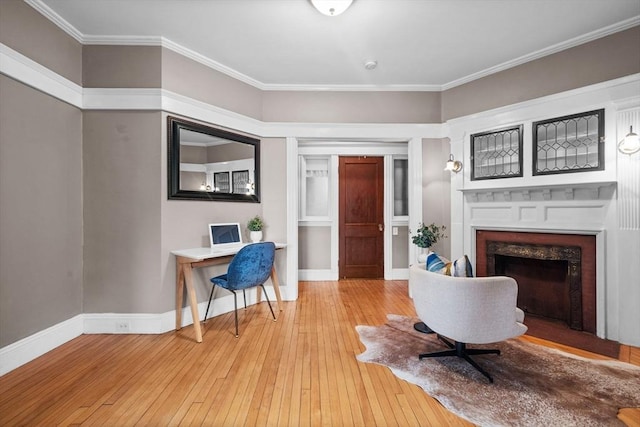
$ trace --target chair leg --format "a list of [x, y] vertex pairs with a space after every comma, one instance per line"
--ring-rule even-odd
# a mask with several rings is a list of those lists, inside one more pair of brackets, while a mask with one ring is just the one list
[[247, 308], [246, 293], [244, 289], [243, 290], [244, 305], [245, 311]]
[[209, 309], [211, 305], [212, 300], [216, 286], [217, 285], [213, 284], [212, 287], [209, 300], [203, 321], [206, 321], [208, 316]]
[[438, 334], [438, 338], [446, 344], [451, 349], [442, 351], [429, 353], [420, 354], [418, 359], [438, 357], [456, 356], [462, 358], [470, 364], [483, 375], [488, 379], [490, 383], [493, 383], [493, 379], [490, 374], [486, 371], [472, 359], [471, 359], [469, 355], [489, 354], [500, 354], [500, 350], [496, 349], [467, 349], [465, 343], [455, 341], [455, 345], [443, 337]]
[[465, 353], [461, 357], [465, 360], [488, 379], [490, 383], [493, 383], [493, 379], [489, 373], [487, 372], [479, 365]]
[[269, 307], [274, 321], [276, 321], [276, 318], [273, 310], [267, 295], [266, 291], [264, 287], [264, 285], [260, 285], [262, 288], [264, 295]]

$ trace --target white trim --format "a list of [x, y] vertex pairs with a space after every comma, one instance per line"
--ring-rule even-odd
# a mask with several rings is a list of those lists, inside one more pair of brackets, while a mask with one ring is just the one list
[[339, 280], [338, 274], [337, 270], [331, 269], [299, 269], [298, 272], [298, 281], [335, 281]]
[[4, 74], [11, 78], [34, 88], [81, 109], [83, 101], [83, 88], [62, 76], [54, 72], [0, 42], [0, 74]]
[[290, 300], [297, 300], [298, 296], [298, 211], [299, 196], [298, 191], [298, 140], [293, 137], [286, 137], [286, 190], [287, 194], [286, 201], [286, 233], [287, 241], [286, 260], [287, 264], [286, 277], [286, 289], [289, 295]]
[[[410, 140], [408, 144], [408, 150], [409, 186], [410, 190], [409, 199], [409, 217], [407, 223], [409, 230], [416, 230], [423, 219], [423, 192], [422, 171], [423, 161], [422, 163], [423, 149], [422, 140], [419, 136]], [[408, 238], [408, 252], [409, 265], [412, 265], [417, 259], [417, 247], [412, 243], [411, 238]]]
[[[603, 103], [602, 98], [611, 97], [616, 94], [604, 94], [604, 91], [608, 91], [620, 89], [620, 93], [627, 93], [626, 97], [615, 97], [617, 103], [624, 103], [625, 108], [632, 108], [637, 105], [637, 95], [640, 83], [640, 73], [636, 73], [631, 75], [553, 94], [536, 98], [529, 100], [471, 114], [450, 119], [446, 122], [451, 128], [463, 124], [468, 127], [470, 123], [478, 121], [488, 120], [494, 123], [505, 123], [505, 117], [511, 115], [515, 112], [519, 115], [523, 115], [523, 111], [546, 105], [553, 102], [562, 104], [561, 108], [575, 108], [576, 98], [582, 95], [593, 96], [597, 96], [599, 104]], [[603, 91], [602, 95], [595, 93]]]
[[[0, 376], [5, 374], [68, 342], [77, 337], [84, 334], [162, 334], [175, 330], [175, 322], [176, 314], [175, 310], [162, 313], [90, 313], [80, 314], [4, 347], [0, 349]], [[211, 306], [209, 318], [234, 311], [233, 296], [229, 294], [222, 296], [217, 296]], [[193, 324], [191, 312], [187, 306], [182, 312], [182, 327]], [[275, 294], [272, 286], [265, 286], [265, 290], [274, 309], [277, 309]], [[247, 294], [247, 306], [256, 304], [256, 289], [248, 289]], [[208, 301], [203, 301], [198, 304], [199, 315], [203, 320]], [[191, 338], [193, 332], [188, 330], [181, 332]], [[283, 300], [287, 300], [288, 295], [285, 288]]]
[[86, 110], [161, 110], [165, 95], [161, 89], [151, 88], [85, 88], [83, 91], [83, 97], [82, 108]]
[[83, 43], [85, 36], [77, 29], [41, 0], [23, 0], [29, 5], [48, 19], [77, 41]]
[[393, 268], [391, 271], [391, 279], [389, 280], [408, 280], [409, 278], [409, 268]]
[[161, 46], [166, 48], [206, 66], [222, 73], [242, 82], [262, 90], [265, 90], [265, 84], [255, 79], [205, 56], [163, 37], [162, 39]]
[[631, 28], [640, 24], [640, 15], [632, 17], [622, 21], [577, 37], [570, 39], [466, 76], [443, 84], [389, 85], [378, 85], [356, 84], [352, 85], [280, 84], [270, 84], [262, 82], [170, 40], [161, 36], [139, 36], [125, 35], [121, 36], [107, 35], [85, 35], [54, 11], [41, 0], [24, 0], [28, 4], [80, 43], [90, 45], [160, 46], [166, 48], [238, 80], [264, 91], [408, 91], [416, 92], [423, 91], [444, 91], [493, 74], [600, 38]]
[[0, 72], [14, 79], [81, 109], [88, 110], [161, 110], [239, 130], [265, 138], [295, 135], [300, 138], [314, 139], [340, 139], [344, 141], [351, 139], [367, 139], [380, 141], [384, 139], [407, 140], [413, 135], [428, 135], [435, 138], [442, 137], [442, 124], [394, 124], [346, 123], [289, 123], [265, 122], [160, 88], [83, 88], [5, 45], [0, 42]]
[[316, 85], [294, 84], [263, 84], [259, 88], [265, 91], [281, 91], [312, 92], [403, 92], [441, 92], [443, 89], [443, 85], [431, 84], [425, 84], [403, 85], [399, 84], [379, 85], [366, 84], [340, 85]]
[[83, 334], [83, 315], [80, 314], [69, 319], [52, 326], [0, 349], [0, 376], [1, 376], [25, 364], [67, 342]]
[[617, 23], [591, 32], [553, 45], [488, 68], [442, 85], [441, 90], [447, 90], [470, 82], [491, 75], [559, 52], [615, 33], [629, 29], [640, 24], [640, 14]]
[[[385, 154], [383, 158], [383, 274], [385, 280], [392, 280], [393, 250], [393, 239], [391, 221], [393, 217], [394, 202], [393, 195], [394, 176], [393, 169], [393, 155]], [[404, 144], [406, 149], [408, 144]]]

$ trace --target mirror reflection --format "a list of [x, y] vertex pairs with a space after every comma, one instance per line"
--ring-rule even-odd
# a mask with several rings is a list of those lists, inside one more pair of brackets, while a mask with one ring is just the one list
[[169, 198], [259, 202], [258, 190], [259, 140], [245, 136], [191, 122], [169, 117], [170, 183], [170, 191]]

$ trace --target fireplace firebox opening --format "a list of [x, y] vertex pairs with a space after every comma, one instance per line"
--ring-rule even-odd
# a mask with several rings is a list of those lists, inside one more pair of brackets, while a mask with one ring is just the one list
[[514, 278], [518, 283], [518, 304], [526, 313], [564, 323], [572, 329], [596, 334], [595, 263], [595, 236], [546, 233], [518, 232], [477, 230], [476, 235], [476, 267], [478, 276], [506, 275]]

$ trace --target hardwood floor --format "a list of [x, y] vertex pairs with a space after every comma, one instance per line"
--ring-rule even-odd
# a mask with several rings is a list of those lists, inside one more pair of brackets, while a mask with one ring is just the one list
[[[94, 425], [125, 426], [129, 425], [282, 426], [291, 425], [376, 426], [460, 426], [469, 424], [444, 409], [419, 388], [398, 379], [386, 367], [357, 362], [355, 356], [364, 350], [353, 327], [359, 324], [383, 324], [388, 313], [412, 316], [416, 314], [407, 293], [407, 281], [347, 280], [339, 282], [304, 282], [300, 284], [299, 301], [285, 303], [277, 321], [273, 323], [267, 304], [261, 304], [240, 312], [240, 338], [234, 338], [233, 312], [211, 319], [203, 326], [204, 340], [200, 345], [193, 341], [193, 327], [160, 335], [87, 335], [79, 337], [0, 378], [0, 426]], [[640, 410], [627, 410], [619, 417], [629, 425], [638, 425]], [[634, 364], [640, 359], [637, 348], [624, 347], [624, 358]], [[551, 345], [540, 339], [525, 337], [536, 342]], [[585, 351], [575, 350], [580, 355], [591, 355]]]

